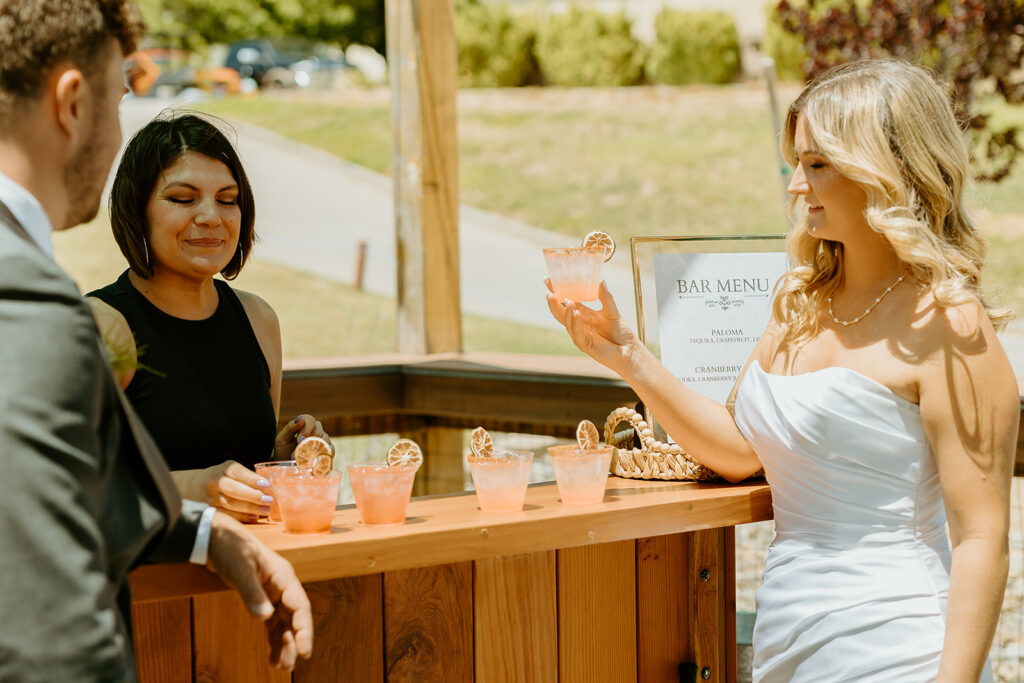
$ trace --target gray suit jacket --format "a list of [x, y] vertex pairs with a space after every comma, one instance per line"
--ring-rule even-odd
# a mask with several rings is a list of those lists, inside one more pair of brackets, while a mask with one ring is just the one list
[[30, 238], [0, 202], [0, 681], [115, 681], [136, 679], [131, 640], [127, 572], [141, 561], [187, 561], [203, 506], [179, 498], [162, 457], [115, 383], [104, 357], [93, 318], [74, 283]]

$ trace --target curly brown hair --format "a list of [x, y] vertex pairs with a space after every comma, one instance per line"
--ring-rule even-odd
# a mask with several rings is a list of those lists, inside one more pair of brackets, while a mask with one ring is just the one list
[[39, 98], [46, 77], [54, 67], [63, 62], [71, 62], [91, 81], [101, 73], [101, 60], [106, 55], [110, 38], [116, 39], [124, 55], [132, 53], [147, 28], [136, 5], [126, 0], [0, 0], [0, 127], [7, 127], [27, 103]]

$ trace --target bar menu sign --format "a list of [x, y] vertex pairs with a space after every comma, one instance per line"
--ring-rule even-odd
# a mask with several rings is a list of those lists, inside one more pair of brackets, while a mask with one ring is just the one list
[[753, 253], [678, 253], [653, 255], [661, 362], [689, 387], [705, 397], [724, 403], [769, 320], [773, 290], [777, 281], [788, 270], [788, 258], [786, 252], [757, 252]]

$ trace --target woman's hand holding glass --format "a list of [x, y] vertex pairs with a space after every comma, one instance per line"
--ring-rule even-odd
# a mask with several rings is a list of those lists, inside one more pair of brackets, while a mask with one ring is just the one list
[[234, 460], [229, 460], [214, 466], [203, 469], [173, 471], [172, 476], [182, 496], [186, 498], [209, 504], [245, 523], [256, 523], [260, 515], [268, 515], [273, 498], [267, 492], [270, 486], [268, 481]]
[[569, 300], [560, 300], [554, 295], [550, 279], [545, 277], [545, 283], [548, 287], [547, 302], [552, 315], [565, 327], [575, 345], [582, 351], [621, 376], [627, 374], [638, 348], [642, 347], [638, 338], [623, 318], [604, 282], [600, 286], [598, 298], [602, 308], [595, 310]]

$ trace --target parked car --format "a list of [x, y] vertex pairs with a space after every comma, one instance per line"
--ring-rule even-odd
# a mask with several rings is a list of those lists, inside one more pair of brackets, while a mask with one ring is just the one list
[[240, 92], [240, 78], [235, 71], [218, 68], [205, 68], [196, 66], [202, 62], [195, 53], [183, 49], [162, 47], [145, 47], [126, 58], [126, 76], [132, 91], [136, 96], [156, 95], [161, 96], [173, 96], [188, 88], [200, 88], [208, 91], [232, 94]]
[[236, 70], [241, 78], [252, 78], [261, 87], [267, 88], [304, 87], [329, 83], [337, 72], [348, 71], [351, 67], [340, 50], [331, 50], [328, 46], [296, 39], [289, 40], [249, 39], [229, 44], [224, 66]]

